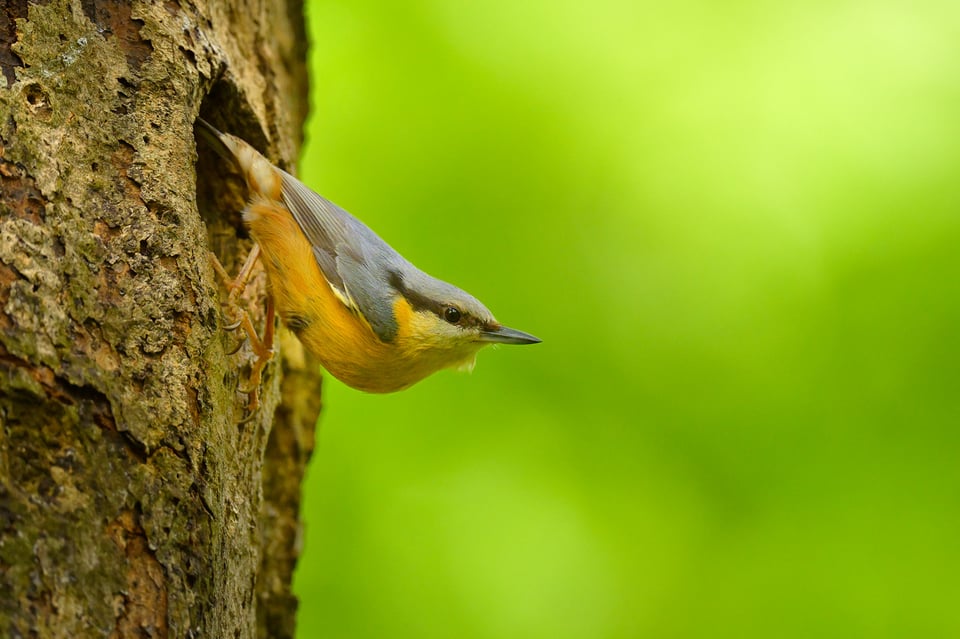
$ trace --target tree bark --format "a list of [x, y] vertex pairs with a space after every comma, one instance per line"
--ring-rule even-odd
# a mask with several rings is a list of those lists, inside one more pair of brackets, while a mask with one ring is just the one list
[[[249, 423], [241, 423], [248, 398], [242, 392], [253, 357], [248, 346], [231, 355], [237, 336], [222, 329], [221, 288], [207, 256], [212, 248], [228, 269], [235, 269], [252, 245], [239, 223], [244, 194], [212, 152], [196, 144], [193, 123], [198, 113], [252, 143], [283, 167], [297, 154], [306, 107], [305, 38], [300, 0], [140, 0], [12, 0], [0, 7], [0, 440], [0, 637], [292, 637], [296, 601], [289, 588], [299, 548], [299, 487], [313, 443], [313, 427], [319, 408], [319, 376], [293, 340], [281, 336], [279, 352], [264, 372], [260, 409]], [[266, 287], [261, 273], [248, 287], [243, 302], [261, 327]]]

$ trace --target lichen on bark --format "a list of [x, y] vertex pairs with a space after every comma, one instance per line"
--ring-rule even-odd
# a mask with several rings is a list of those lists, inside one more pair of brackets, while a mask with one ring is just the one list
[[[251, 5], [229, 13], [224, 3], [122, 2], [99, 0], [53, 0], [45, 4], [12, 2], [0, 11], [0, 433], [0, 636], [290, 637], [294, 602], [288, 590], [297, 550], [299, 483], [310, 450], [320, 384], [312, 365], [291, 360], [268, 367], [261, 410], [250, 424], [238, 425], [247, 398], [237, 390], [250, 357], [248, 348], [230, 356], [235, 339], [221, 330], [218, 284], [207, 261], [210, 245], [231, 263], [250, 245], [230, 215], [220, 215], [211, 161], [197, 158], [192, 122], [200, 108], [224, 113], [247, 131], [259, 131], [262, 149], [279, 161], [292, 162], [305, 109], [304, 43], [299, 2]], [[262, 302], [263, 288], [253, 288], [248, 301]], [[206, 193], [197, 208], [197, 181]], [[277, 411], [282, 394], [291, 404]]]

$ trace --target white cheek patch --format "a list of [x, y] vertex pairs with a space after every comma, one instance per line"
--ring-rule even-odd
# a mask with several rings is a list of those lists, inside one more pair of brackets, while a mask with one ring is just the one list
[[476, 352], [472, 355], [455, 366], [457, 371], [464, 372], [472, 372], [475, 366], [477, 357]]

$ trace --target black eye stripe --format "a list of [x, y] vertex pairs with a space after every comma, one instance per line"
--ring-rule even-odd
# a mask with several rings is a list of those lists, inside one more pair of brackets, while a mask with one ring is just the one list
[[[390, 271], [389, 280], [392, 287], [406, 299], [415, 310], [431, 312], [444, 321], [454, 324], [463, 328], [483, 326], [484, 322], [458, 307], [452, 301], [442, 302], [420, 294], [406, 286], [403, 276], [399, 271]], [[452, 322], [446, 316], [447, 309], [455, 309], [460, 315], [456, 322]]]

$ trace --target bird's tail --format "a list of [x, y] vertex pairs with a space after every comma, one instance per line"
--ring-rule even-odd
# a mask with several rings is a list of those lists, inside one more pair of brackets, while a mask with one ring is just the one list
[[282, 183], [281, 172], [277, 169], [253, 147], [236, 136], [221, 132], [204, 119], [198, 117], [196, 121], [199, 133], [221, 157], [227, 159], [239, 169], [250, 190], [251, 194], [278, 201], [282, 200]]
[[199, 117], [196, 120], [197, 130], [219, 156], [235, 164], [238, 164], [238, 145], [234, 137], [223, 133], [203, 118]]

